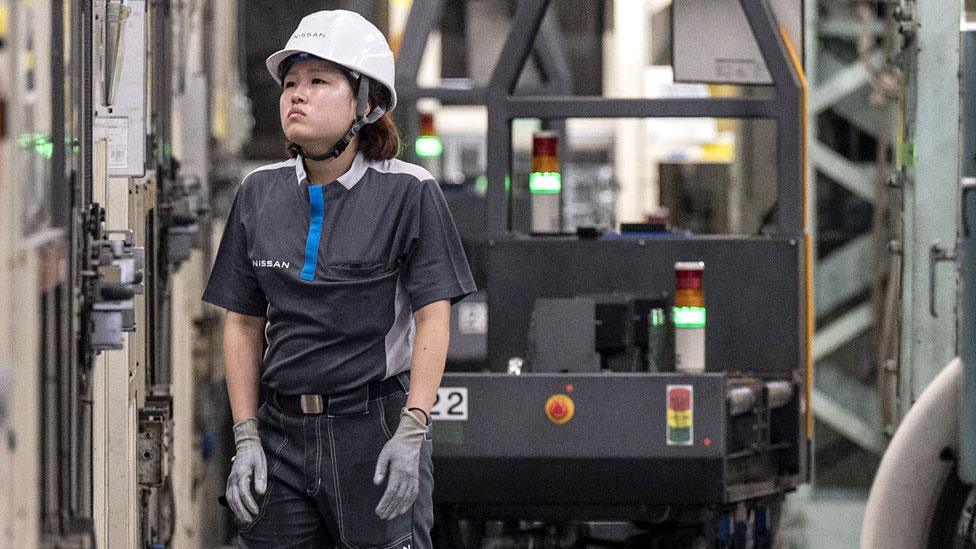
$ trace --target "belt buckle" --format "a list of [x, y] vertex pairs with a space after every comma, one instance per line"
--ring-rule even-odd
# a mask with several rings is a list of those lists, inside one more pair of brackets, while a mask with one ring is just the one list
[[304, 414], [322, 414], [324, 411], [323, 397], [318, 394], [302, 394], [300, 397], [301, 409]]

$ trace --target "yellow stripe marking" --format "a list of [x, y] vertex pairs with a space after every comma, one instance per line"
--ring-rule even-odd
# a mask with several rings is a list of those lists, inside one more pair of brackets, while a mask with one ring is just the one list
[[809, 230], [810, 224], [808, 206], [808, 187], [807, 172], [809, 148], [807, 140], [808, 116], [808, 86], [804, 70], [801, 62], [785, 28], [781, 26], [779, 30], [792, 62], [801, 87], [801, 122], [801, 171], [804, 237], [805, 270], [806, 290], [805, 294], [806, 300], [805, 314], [806, 324], [806, 409], [807, 437], [812, 439], [814, 425], [812, 396], [813, 382], [813, 355], [812, 351], [815, 319], [813, 306], [814, 300], [813, 259], [812, 240]]

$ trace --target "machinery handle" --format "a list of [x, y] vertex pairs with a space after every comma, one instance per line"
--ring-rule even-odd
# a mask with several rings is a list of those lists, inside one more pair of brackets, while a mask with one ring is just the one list
[[929, 297], [930, 313], [933, 318], [937, 318], [938, 316], [936, 301], [937, 282], [936, 277], [936, 263], [943, 261], [955, 261], [957, 254], [955, 248], [950, 248], [941, 246], [939, 241], [935, 241], [931, 246], [929, 252]]

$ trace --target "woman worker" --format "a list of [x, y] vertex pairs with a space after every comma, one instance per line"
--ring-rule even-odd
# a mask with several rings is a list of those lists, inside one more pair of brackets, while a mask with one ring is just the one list
[[[457, 232], [438, 184], [425, 169], [395, 159], [400, 141], [388, 113], [396, 106], [393, 55], [379, 30], [354, 12], [335, 10], [306, 15], [283, 49], [266, 59], [270, 74], [281, 85], [280, 120], [292, 159], [260, 168], [246, 176], [237, 192], [203, 299], [227, 310], [223, 344], [236, 450], [224, 497], [240, 522], [240, 546], [248, 548], [428, 548], [433, 524], [430, 413], [445, 365], [451, 304], [476, 290]], [[258, 409], [260, 386], [269, 397]]]

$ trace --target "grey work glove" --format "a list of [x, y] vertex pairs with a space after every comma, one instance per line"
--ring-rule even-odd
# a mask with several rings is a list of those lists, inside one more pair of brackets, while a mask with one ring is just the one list
[[250, 523], [258, 513], [260, 509], [251, 492], [252, 478], [255, 491], [262, 496], [267, 490], [267, 466], [265, 453], [262, 447], [258, 431], [258, 419], [251, 418], [237, 422], [233, 427], [236, 450], [225, 492], [225, 497], [229, 506], [239, 520], [244, 523]]
[[387, 487], [375, 510], [378, 517], [384, 520], [388, 520], [406, 512], [414, 502], [419, 492], [419, 471], [421, 446], [430, 428], [404, 407], [400, 414], [400, 420], [396, 433], [383, 447], [379, 456], [373, 481], [378, 486], [388, 477]]

